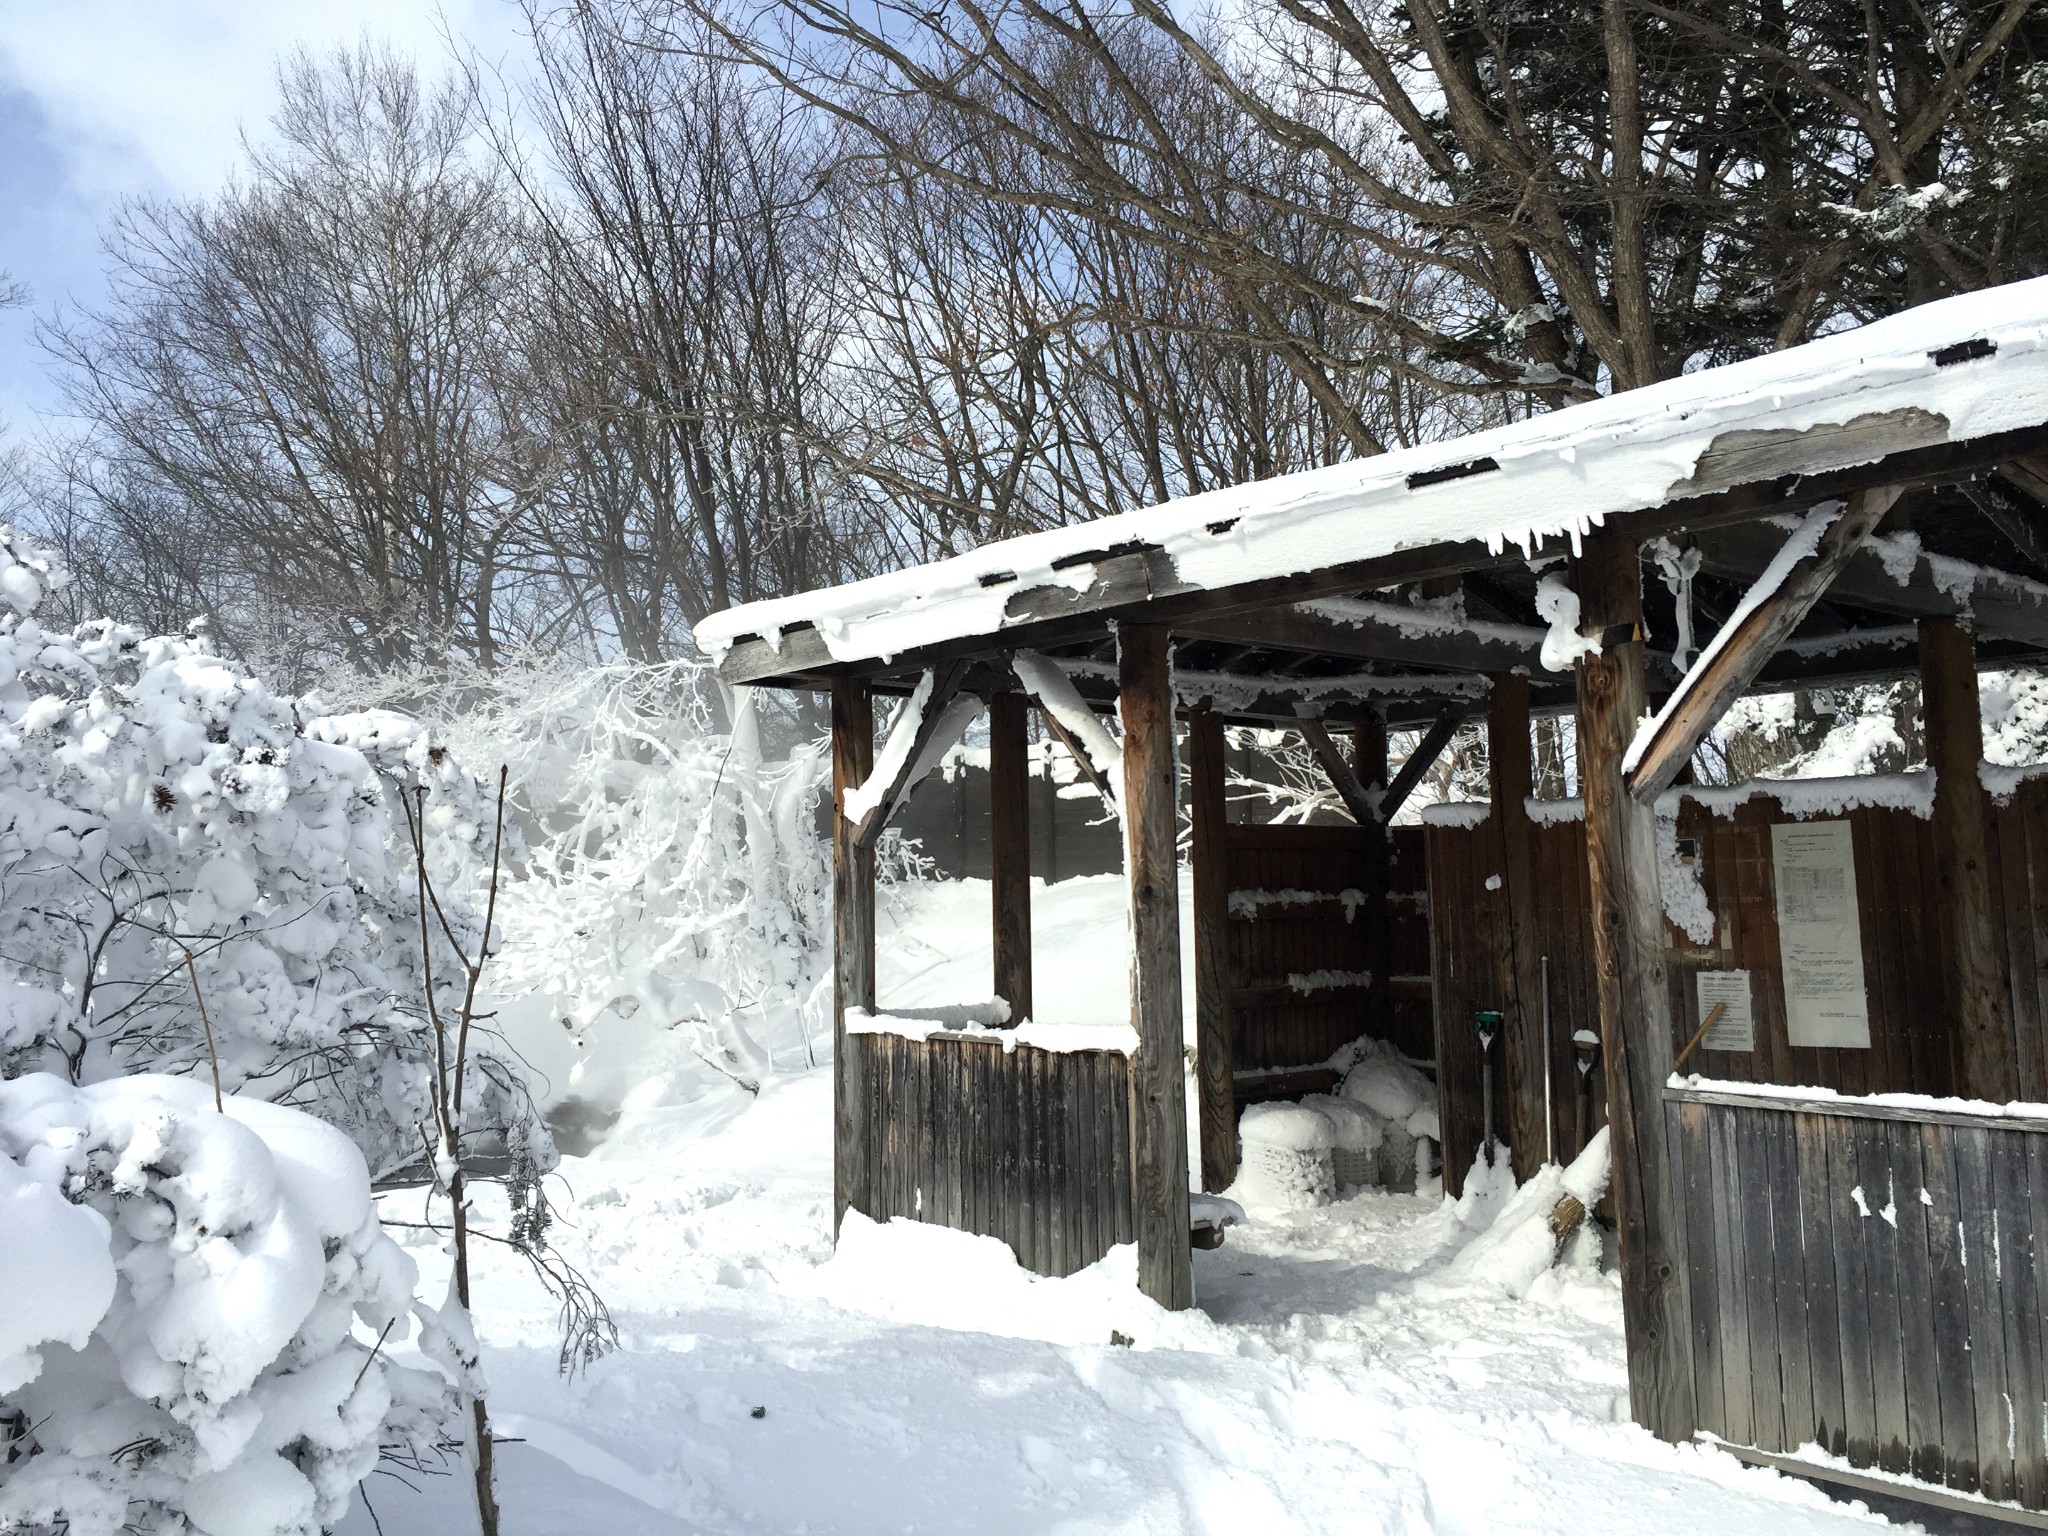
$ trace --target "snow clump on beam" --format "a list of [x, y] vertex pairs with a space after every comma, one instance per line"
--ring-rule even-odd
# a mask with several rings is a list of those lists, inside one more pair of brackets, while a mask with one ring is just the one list
[[[1514, 546], [1531, 555], [1551, 539], [1578, 540], [1614, 515], [1655, 508], [1722, 488], [1696, 476], [1703, 456], [1726, 433], [1796, 432], [1894, 413], [1919, 424], [1926, 441], [1964, 441], [2048, 423], [2048, 277], [1939, 301], [1783, 352], [1695, 373], [1460, 438], [1170, 501], [1155, 507], [983, 545], [972, 553], [833, 588], [750, 604], [709, 616], [695, 625], [695, 641], [713, 659], [753, 635], [778, 648], [790, 630], [813, 628], [833, 662], [877, 661], [969, 636], [988, 636], [1059, 610], [1059, 603], [1013, 604], [1025, 592], [1089, 592], [1102, 562], [1121, 554], [1145, 554], [1150, 594], [1222, 590], [1441, 545]], [[1869, 457], [1868, 444], [1849, 441], [1801, 466], [1805, 473], [1848, 467]]]
[[138, 1075], [80, 1088], [40, 1072], [0, 1083], [0, 1200], [9, 1240], [0, 1256], [0, 1416], [18, 1427], [0, 1471], [0, 1529], [63, 1527], [74, 1536], [109, 1536], [120, 1529], [197, 1530], [215, 1536], [311, 1536], [338, 1523], [385, 1442], [429, 1455], [453, 1402], [437, 1373], [397, 1366], [368, 1340], [402, 1340], [409, 1313], [436, 1325], [435, 1313], [415, 1303], [416, 1266], [379, 1226], [364, 1158], [342, 1133], [290, 1108], [230, 1097], [217, 1112], [210, 1089], [191, 1079]]

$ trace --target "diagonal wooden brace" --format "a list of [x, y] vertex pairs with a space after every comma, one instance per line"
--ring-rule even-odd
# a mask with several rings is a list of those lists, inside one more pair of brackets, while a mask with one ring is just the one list
[[1729, 707], [1749, 688], [1766, 664], [1825, 593], [1834, 578], [1897, 500], [1901, 488], [1893, 486], [1856, 492], [1820, 536], [1813, 549], [1752, 604], [1748, 600], [1679, 685], [1679, 689], [1661, 709], [1625, 777], [1626, 792], [1645, 803], [1670, 785]]

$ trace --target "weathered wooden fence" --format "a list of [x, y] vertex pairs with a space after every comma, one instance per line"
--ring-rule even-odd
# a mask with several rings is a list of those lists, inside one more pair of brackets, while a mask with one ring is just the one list
[[1052, 1052], [1021, 1045], [1008, 1052], [994, 1039], [938, 1035], [925, 1042], [877, 1033], [860, 1037], [865, 1069], [868, 1165], [861, 1211], [878, 1221], [901, 1216], [1000, 1238], [1036, 1273], [1059, 1276], [1084, 1268], [1117, 1244], [1133, 1241], [1130, 1061], [1119, 1052]]
[[2038, 1509], [2048, 1506], [2048, 1450], [2044, 1450], [2043, 1302], [2048, 1296], [2037, 1262], [2036, 1233], [2048, 1232], [2048, 1120], [1741, 1091], [1667, 1089], [1666, 1128], [1682, 1194], [1697, 1423], [1733, 1444], [1783, 1455], [1814, 1443], [1851, 1463]]

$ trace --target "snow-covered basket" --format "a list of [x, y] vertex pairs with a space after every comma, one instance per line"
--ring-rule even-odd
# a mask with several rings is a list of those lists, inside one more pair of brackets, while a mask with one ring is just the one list
[[[214, 1536], [311, 1536], [336, 1524], [386, 1441], [428, 1454], [452, 1405], [439, 1375], [400, 1367], [354, 1334], [357, 1323], [380, 1343], [400, 1338], [414, 1305], [415, 1266], [378, 1223], [364, 1157], [343, 1133], [291, 1108], [231, 1097], [216, 1111], [211, 1090], [190, 1079], [142, 1075], [79, 1088], [46, 1073], [0, 1082], [0, 1216], [9, 1240], [0, 1252], [0, 1421], [13, 1425], [0, 1473], [0, 1530], [58, 1528], [74, 1536], [110, 1536], [118, 1530], [202, 1531]], [[440, 1331], [467, 1325], [416, 1309]]]

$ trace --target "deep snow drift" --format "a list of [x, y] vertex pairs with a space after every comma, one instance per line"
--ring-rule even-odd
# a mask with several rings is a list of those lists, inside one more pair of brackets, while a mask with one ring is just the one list
[[[1364, 1193], [1305, 1212], [1254, 1211], [1222, 1249], [1194, 1255], [1200, 1311], [1170, 1316], [1136, 1295], [1127, 1251], [1065, 1282], [1026, 1277], [999, 1243], [927, 1227], [851, 1221], [835, 1256], [829, 1233], [830, 1070], [794, 1071], [753, 1099], [704, 1070], [675, 1069], [637, 1089], [605, 1144], [561, 1168], [559, 1248], [599, 1281], [618, 1318], [623, 1348], [569, 1383], [555, 1375], [554, 1306], [512, 1256], [486, 1252], [477, 1308], [501, 1449], [501, 1495], [508, 1533], [843, 1532], [1421, 1533], [1814, 1532], [1880, 1528], [1876, 1517], [1706, 1448], [1669, 1448], [1627, 1423], [1619, 1295], [1583, 1248], [1516, 1299], [1487, 1263], [1452, 1263], [1503, 1210], [1511, 1192], [1488, 1178], [1458, 1207], [1431, 1196]], [[973, 1001], [988, 991], [985, 884], [898, 885], [885, 902], [881, 1001], [901, 1008]], [[1120, 884], [1096, 879], [1037, 890], [1040, 1010], [1078, 1024], [1117, 1017], [1122, 1007]], [[461, 1480], [370, 1478], [368, 1492], [385, 1536], [447, 1536], [466, 1527]], [[409, 1243], [432, 1295], [447, 1263], [430, 1233]], [[386, 1196], [387, 1219], [416, 1219], [418, 1194]], [[344, 1531], [369, 1536], [375, 1529], [359, 1502]]]

